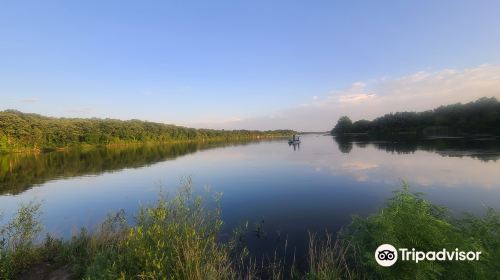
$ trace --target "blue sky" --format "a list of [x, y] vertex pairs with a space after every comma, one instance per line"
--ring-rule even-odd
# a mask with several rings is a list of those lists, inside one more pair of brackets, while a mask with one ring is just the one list
[[[201, 127], [269, 129], [282, 127], [304, 130], [329, 129], [340, 114], [353, 114], [353, 118], [371, 118], [385, 110], [397, 110], [398, 106], [408, 110], [426, 109], [442, 102], [469, 101], [479, 95], [500, 95], [500, 83], [497, 78], [500, 62], [500, 1], [494, 1], [184, 1], [21, 1], [0, 2], [0, 109], [10, 108], [52, 116], [133, 118]], [[385, 107], [380, 105], [386, 95], [395, 96], [408, 87], [416, 88], [406, 96], [422, 96]], [[423, 91], [449, 92], [450, 81], [463, 86], [453, 89], [453, 93], [429, 103]], [[447, 84], [439, 81], [442, 75], [446, 75]], [[372, 108], [379, 101], [378, 110]]]

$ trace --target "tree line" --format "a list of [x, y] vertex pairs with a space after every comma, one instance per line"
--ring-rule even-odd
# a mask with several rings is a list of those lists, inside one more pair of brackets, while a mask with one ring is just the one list
[[431, 135], [468, 135], [477, 134], [500, 135], [500, 102], [494, 97], [490, 98], [484, 97], [475, 101], [464, 104], [460, 103], [445, 106], [441, 106], [435, 109], [422, 112], [399, 112], [386, 114], [371, 121], [367, 120], [360, 120], [352, 122], [350, 118], [346, 116], [341, 117], [331, 132], [332, 135], [365, 134], [377, 135], [400, 134]]
[[231, 140], [265, 138], [293, 135], [293, 130], [256, 131], [252, 130], [228, 130], [196, 129], [167, 124], [136, 120], [99, 119], [95, 118], [90, 119], [76, 118], [56, 118], [43, 116], [38, 114], [24, 113], [14, 110], [0, 111], [0, 152], [26, 151], [30, 150], [39, 151], [86, 145], [106, 145], [153, 142], [173, 142], [219, 140]]

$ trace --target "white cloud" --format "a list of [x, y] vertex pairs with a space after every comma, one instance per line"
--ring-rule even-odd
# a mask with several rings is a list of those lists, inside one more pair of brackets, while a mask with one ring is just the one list
[[373, 94], [359, 93], [360, 94], [343, 95], [339, 97], [339, 102], [341, 103], [345, 103], [358, 104], [366, 101], [370, 99], [375, 97], [377, 95]]
[[419, 111], [432, 109], [441, 105], [469, 102], [485, 96], [500, 98], [500, 66], [492, 65], [482, 65], [477, 67], [460, 70], [448, 69], [432, 72], [422, 71], [398, 78], [383, 78], [372, 81], [353, 83], [349, 88], [342, 90], [334, 90], [324, 98], [315, 98], [309, 103], [275, 112], [271, 116], [263, 116], [233, 120], [213, 121], [199, 125], [205, 125], [209, 127], [232, 129], [240, 128], [255, 129], [267, 129], [290, 128], [305, 131], [323, 131], [330, 130], [341, 115], [349, 115], [353, 120], [364, 119], [371, 119], [389, 112], [404, 111]]

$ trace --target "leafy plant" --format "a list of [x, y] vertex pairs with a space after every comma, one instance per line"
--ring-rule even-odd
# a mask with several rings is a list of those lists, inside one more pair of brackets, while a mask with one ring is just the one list
[[32, 263], [40, 257], [33, 248], [35, 239], [41, 231], [42, 227], [39, 221], [40, 211], [41, 204], [33, 202], [21, 206], [11, 221], [4, 226], [0, 228], [0, 278], [10, 279], [27, 267]]
[[[498, 265], [491, 256], [476, 262], [442, 261], [424, 261], [417, 263], [409, 261], [403, 262], [399, 261], [393, 266], [389, 268], [381, 267], [375, 262], [374, 253], [377, 247], [382, 244], [390, 244], [398, 248], [414, 249], [421, 251], [438, 251], [445, 248], [451, 252], [457, 248], [464, 251], [480, 251], [486, 253], [486, 255], [498, 253], [498, 237], [500, 232], [498, 212], [492, 211], [483, 219], [470, 216], [466, 219], [452, 219], [444, 208], [435, 206], [423, 198], [421, 194], [410, 192], [408, 185], [404, 184], [378, 213], [365, 218], [359, 217], [353, 217], [353, 222], [340, 233], [340, 238], [351, 242], [354, 248], [350, 253], [352, 263], [352, 257], [357, 256], [360, 260], [357, 264], [357, 268], [364, 274], [376, 279], [441, 279], [445, 276], [450, 278], [462, 279], [465, 275], [479, 279], [485, 279], [498, 273]], [[494, 257], [498, 260], [498, 254]]]

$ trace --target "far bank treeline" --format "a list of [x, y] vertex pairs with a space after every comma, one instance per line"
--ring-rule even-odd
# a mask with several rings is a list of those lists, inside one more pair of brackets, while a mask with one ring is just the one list
[[334, 128], [332, 129], [331, 134], [337, 136], [359, 134], [380, 135], [411, 134], [419, 136], [432, 135], [446, 136], [475, 135], [500, 135], [500, 102], [495, 98], [488, 98], [484, 97], [473, 102], [462, 104], [461, 103], [439, 107], [432, 110], [421, 112], [400, 112], [387, 114], [371, 121], [367, 120], [359, 120], [353, 123], [348, 116], [341, 117]]
[[40, 151], [89, 145], [116, 145], [152, 142], [159, 143], [218, 140], [222, 141], [278, 137], [292, 135], [294, 131], [288, 130], [259, 131], [241, 130], [226, 130], [196, 129], [166, 124], [134, 120], [125, 121], [113, 119], [105, 119], [57, 118], [47, 117], [36, 114], [24, 113], [13, 110], [0, 111], [0, 152]]

